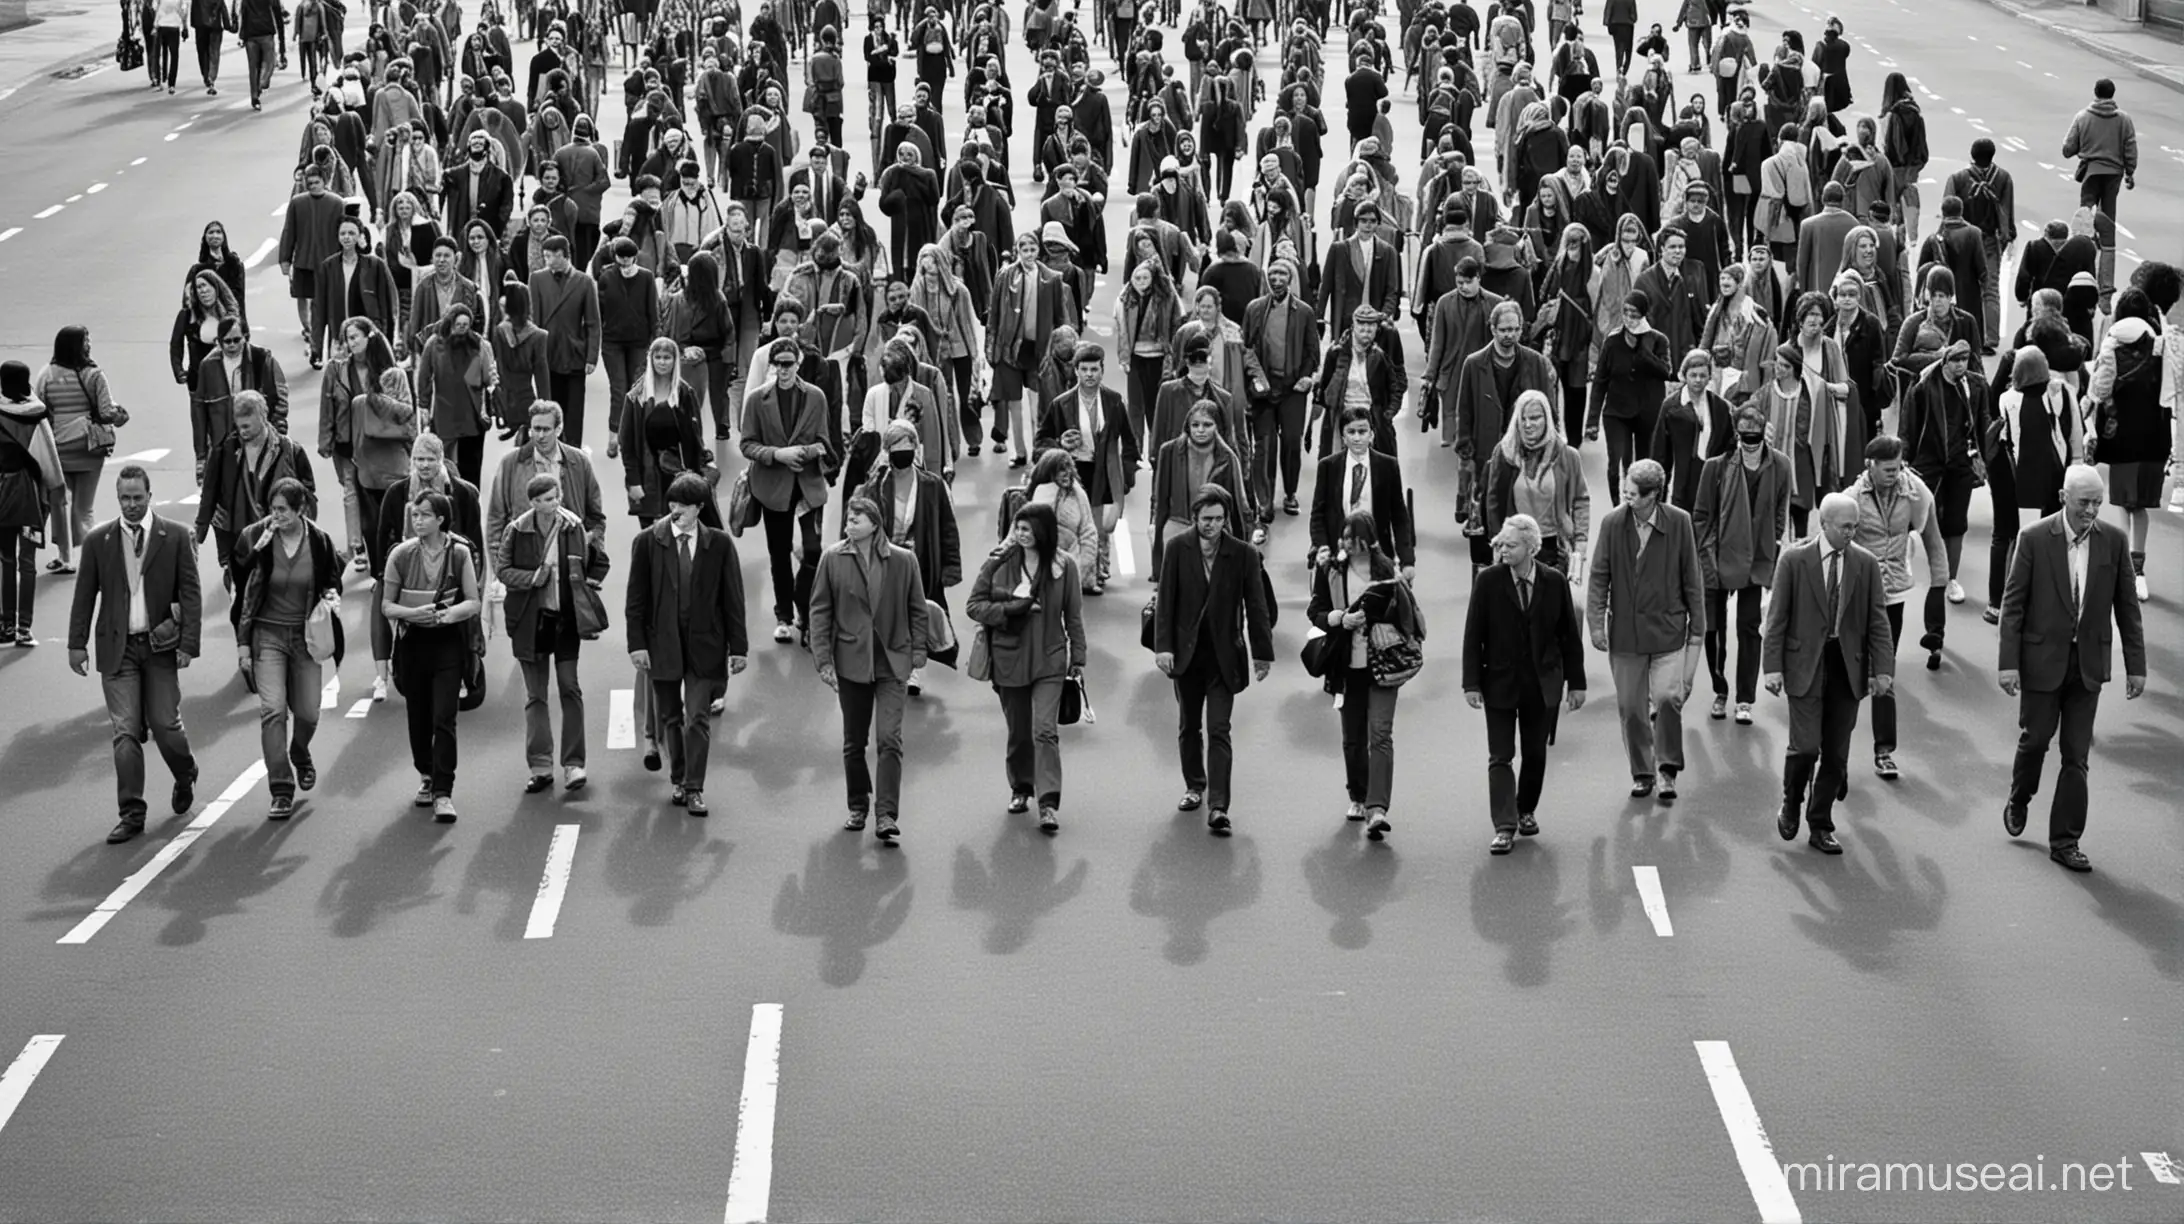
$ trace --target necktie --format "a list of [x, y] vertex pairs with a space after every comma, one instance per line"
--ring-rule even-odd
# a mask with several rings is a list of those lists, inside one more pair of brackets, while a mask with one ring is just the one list
[[144, 533], [142, 527], [135, 525], [129, 525], [128, 529], [131, 540], [132, 554], [137, 558], [141, 559], [143, 555], [143, 539]]
[[2073, 627], [2074, 635], [2082, 610], [2082, 598], [2081, 581], [2078, 567], [2075, 561], [2078, 551], [2087, 545], [2086, 537], [2082, 534], [2073, 540], [2066, 561], [2069, 565], [2071, 581]]
[[692, 535], [679, 535], [679, 559], [681, 579], [686, 591], [691, 580], [694, 561]]
[[1349, 505], [1350, 509], [1354, 510], [1360, 507], [1365, 491], [1365, 467], [1361, 460], [1353, 463], [1351, 474]]
[[1839, 549], [1829, 555], [1826, 583], [1826, 594], [1829, 619], [1827, 638], [1834, 639], [1838, 636], [1839, 608], [1839, 577], [1841, 554]]
[[1532, 581], [1520, 578], [1517, 582], [1520, 608], [1528, 610], [1532, 593]]

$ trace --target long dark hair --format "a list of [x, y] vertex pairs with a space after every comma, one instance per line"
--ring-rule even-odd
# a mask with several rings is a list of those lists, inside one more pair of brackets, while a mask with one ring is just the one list
[[1394, 564], [1380, 549], [1377, 522], [1371, 513], [1359, 509], [1345, 516], [1342, 539], [1343, 547], [1347, 549], [1353, 541], [1363, 541], [1366, 548], [1370, 577], [1376, 581], [1394, 577], [1396, 572]]
[[718, 260], [710, 251], [701, 250], [694, 253], [683, 267], [682, 294], [685, 300], [698, 308], [706, 318], [720, 320], [725, 314], [727, 306], [721, 286], [721, 277]]
[[79, 371], [92, 367], [95, 363], [91, 361], [88, 352], [88, 329], [80, 325], [72, 325], [61, 328], [56, 334], [52, 351], [51, 364], [58, 367]]
[[[228, 229], [223, 222], [216, 219], [208, 222], [201, 233], [198, 263], [218, 268], [228, 258], [240, 258], [234, 255], [234, 245]], [[213, 227], [218, 227], [223, 235], [222, 259], [214, 259], [207, 236]]]
[[1058, 554], [1059, 544], [1058, 518], [1053, 507], [1045, 504], [1028, 502], [1019, 508], [1012, 522], [1025, 524], [1030, 527], [1033, 540], [1032, 552], [1037, 553], [1039, 568], [1034, 572], [1027, 562], [1027, 572], [1034, 582], [1044, 577], [1043, 571], [1052, 564]]

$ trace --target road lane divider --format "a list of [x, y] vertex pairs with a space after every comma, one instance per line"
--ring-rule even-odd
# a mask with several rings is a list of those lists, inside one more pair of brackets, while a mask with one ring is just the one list
[[1741, 1168], [1759, 1211], [1762, 1224], [1803, 1224], [1801, 1216], [1727, 1042], [1715, 1040], [1697, 1040], [1694, 1045]]
[[169, 448], [152, 448], [122, 457], [118, 462], [125, 463], [155, 464], [161, 461], [171, 452]]
[[367, 717], [373, 702], [371, 698], [367, 697], [356, 701], [346, 712], [345, 717], [349, 719], [361, 719]]
[[340, 691], [340, 684], [338, 672], [329, 676], [322, 688], [319, 708], [323, 711], [336, 709], [339, 705]]
[[773, 1137], [779, 1077], [779, 1053], [784, 1007], [777, 1003], [754, 1005], [747, 1050], [724, 1224], [765, 1224], [769, 1205], [773, 1162]]
[[94, 936], [245, 795], [266, 776], [265, 762], [258, 760], [246, 769], [180, 833], [166, 844], [151, 860], [124, 881], [88, 916], [57, 941], [60, 945], [82, 945]]
[[557, 825], [553, 834], [539, 891], [530, 914], [524, 935], [525, 940], [549, 938], [553, 935], [558, 914], [564, 899], [573, 864], [573, 859], [580, 828], [575, 824]]
[[1135, 556], [1132, 542], [1130, 521], [1126, 517], [1117, 523], [1112, 533], [1113, 574], [1128, 578], [1136, 574]]
[[1651, 922], [1657, 937], [1671, 937], [1673, 932], [1657, 867], [1648, 865], [1637, 865], [1632, 868], [1644, 910]]
[[609, 712], [606, 747], [610, 750], [624, 750], [635, 748], [634, 689], [618, 688], [610, 691], [609, 700]]
[[65, 1036], [61, 1034], [43, 1034], [32, 1037], [18, 1056], [0, 1076], [0, 1131], [4, 1129], [30, 1088]]
[[244, 260], [245, 269], [255, 269], [277, 247], [277, 238], [267, 238], [261, 244], [251, 255]]

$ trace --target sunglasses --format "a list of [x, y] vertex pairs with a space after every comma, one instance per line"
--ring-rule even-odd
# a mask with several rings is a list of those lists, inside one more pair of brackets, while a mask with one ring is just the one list
[[792, 358], [788, 360], [777, 360], [770, 363], [775, 370], [795, 370], [800, 363]]
[[244, 342], [239, 338], [226, 338], [219, 341], [220, 347], [225, 348], [238, 348], [242, 346]]

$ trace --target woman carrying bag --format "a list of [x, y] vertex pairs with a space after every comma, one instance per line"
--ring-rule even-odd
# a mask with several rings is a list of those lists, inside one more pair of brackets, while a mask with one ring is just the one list
[[50, 505], [64, 486], [64, 474], [46, 408], [32, 395], [30, 370], [22, 362], [0, 362], [0, 645], [35, 646], [32, 628], [35, 598], [36, 553], [46, 530]]
[[[1394, 764], [1393, 725], [1400, 673], [1380, 673], [1407, 645], [1414, 662], [1425, 632], [1421, 614], [1391, 559], [1379, 551], [1373, 517], [1363, 512], [1347, 516], [1341, 550], [1315, 573], [1308, 620], [1326, 634], [1317, 647], [1324, 690], [1338, 698], [1348, 798], [1346, 820], [1367, 822], [1367, 837], [1379, 842], [1393, 829], [1388, 819]], [[1376, 669], [1376, 654], [1384, 658]]]
[[113, 403], [104, 373], [91, 356], [91, 338], [87, 328], [68, 325], [56, 334], [51, 361], [34, 380], [32, 395], [46, 406], [66, 482], [65, 495], [52, 498], [48, 517], [58, 558], [45, 567], [48, 572], [67, 574], [76, 572], [69, 555], [94, 525], [93, 509], [103, 468], [116, 443], [116, 429], [129, 421], [126, 411]]
[[603, 545], [586, 533], [581, 519], [563, 505], [560, 478], [549, 471], [532, 475], [525, 489], [531, 506], [509, 524], [497, 576], [508, 592], [504, 607], [511, 649], [521, 668], [525, 686], [525, 753], [529, 775], [524, 794], [541, 793], [553, 787], [553, 738], [547, 703], [548, 669], [554, 673], [562, 722], [562, 763], [565, 790], [575, 792], [587, 786], [585, 708], [578, 673], [580, 645], [585, 638], [599, 636], [607, 626], [606, 610], [598, 592], [611, 564]]
[[1051, 834], [1058, 830], [1062, 788], [1058, 717], [1065, 682], [1081, 676], [1087, 649], [1082, 613], [1084, 595], [1075, 557], [1060, 551], [1053, 508], [1027, 503], [1016, 512], [1009, 537], [983, 564], [965, 608], [969, 618], [980, 626], [966, 671], [974, 679], [989, 679], [1001, 703], [1008, 729], [1005, 769], [1011, 793], [1008, 812], [1023, 814], [1037, 798], [1040, 830]]
[[237, 598], [238, 667], [259, 697], [261, 742], [271, 800], [267, 819], [280, 822], [292, 816], [296, 790], [311, 791], [318, 777], [309, 749], [318, 725], [325, 659], [331, 658], [337, 670], [345, 649], [339, 611], [343, 560], [328, 534], [304, 516], [308, 496], [300, 481], [286, 477], [275, 482], [267, 499], [268, 516], [238, 532], [234, 567], [242, 576]]
[[490, 346], [477, 328], [476, 313], [467, 303], [457, 302], [449, 307], [426, 342], [418, 369], [419, 415], [453, 451], [457, 475], [474, 486], [480, 482], [489, 405], [499, 380]]
[[444, 493], [424, 492], [405, 508], [412, 536], [394, 549], [387, 562], [382, 610], [395, 627], [395, 667], [398, 687], [406, 699], [412, 760], [421, 782], [413, 805], [433, 808], [436, 823], [454, 823], [458, 816], [451, 797], [457, 763], [456, 721], [464, 680], [475, 663], [474, 637], [482, 607], [478, 566], [468, 544], [449, 534], [457, 514], [453, 503]]

